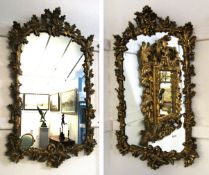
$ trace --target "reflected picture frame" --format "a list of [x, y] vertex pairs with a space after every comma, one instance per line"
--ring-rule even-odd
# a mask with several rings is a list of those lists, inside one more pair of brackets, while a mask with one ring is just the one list
[[37, 94], [27, 93], [23, 95], [24, 103], [23, 101], [24, 105], [24, 110], [37, 110], [37, 106], [38, 107], [43, 110], [48, 110], [49, 108], [49, 95], [47, 94]]
[[58, 111], [56, 112], [60, 111], [60, 94], [58, 93], [54, 94], [51, 94], [49, 97], [49, 105], [50, 111], [54, 112]]
[[77, 113], [77, 100], [78, 102], [77, 97], [78, 97], [77, 93], [77, 89], [72, 89], [74, 90], [71, 90], [61, 93], [61, 112], [65, 114], [73, 114], [73, 115]]

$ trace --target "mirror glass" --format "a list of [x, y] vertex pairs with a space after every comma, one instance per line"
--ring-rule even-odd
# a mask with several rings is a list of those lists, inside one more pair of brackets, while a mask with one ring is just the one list
[[[183, 144], [185, 140], [185, 132], [183, 126], [184, 119], [181, 116], [185, 110], [183, 102], [184, 96], [182, 92], [184, 79], [183, 74], [180, 70], [182, 70], [182, 66], [180, 63], [178, 67], [157, 67], [157, 68], [154, 74], [157, 76], [156, 85], [156, 90], [155, 101], [158, 107], [156, 109], [155, 113], [156, 117], [152, 118], [153, 122], [157, 126], [152, 128], [152, 133], [158, 133], [158, 129], [162, 124], [162, 122], [170, 121], [178, 115], [178, 118], [180, 115], [180, 122], [182, 122], [177, 129], [175, 129], [168, 135], [154, 141], [149, 140], [148, 144], [154, 146], [160, 146], [163, 151], [172, 151], [170, 150], [182, 151], [184, 147]], [[151, 36], [139, 35], [136, 40], [130, 39], [127, 45], [128, 50], [124, 54], [124, 75], [125, 77], [124, 86], [126, 90], [124, 92], [126, 104], [126, 116], [125, 121], [126, 125], [125, 130], [126, 134], [128, 137], [128, 144], [133, 145], [137, 145], [144, 146], [140, 144], [141, 140], [141, 132], [145, 129], [144, 116], [141, 110], [142, 102], [143, 88], [141, 84], [141, 79], [140, 66], [142, 66], [142, 62], [138, 61], [143, 58], [139, 58], [139, 51], [141, 46], [143, 42], [148, 43], [151, 45], [163, 37], [168, 34], [165, 32], [160, 33], [158, 31], [156, 34]], [[178, 53], [178, 57], [183, 61], [183, 52], [182, 48], [178, 43], [178, 38], [171, 36], [171, 40], [167, 42], [169, 47], [175, 47]], [[178, 114], [176, 114], [177, 108], [176, 101], [180, 96], [180, 105]], [[175, 91], [179, 91], [179, 95], [175, 95]], [[177, 79], [180, 81], [177, 83], [173, 83]]]
[[20, 58], [22, 74], [19, 78], [21, 84], [20, 89], [21, 97], [23, 100], [21, 115], [21, 128], [19, 132], [19, 138], [29, 132], [34, 137], [35, 141], [32, 147], [42, 148], [46, 148], [49, 143], [57, 144], [62, 143], [67, 146], [72, 146], [75, 144], [81, 144], [84, 142], [86, 133], [85, 124], [85, 107], [86, 109], [85, 99], [86, 95], [84, 91], [85, 83], [85, 78], [82, 65], [84, 61], [84, 57], [83, 52], [80, 51], [81, 47], [70, 38], [65, 36], [53, 37], [46, 33], [42, 33], [38, 36], [31, 34], [27, 37], [28, 43], [21, 46], [23, 51]]
[[171, 91], [172, 86], [171, 81], [171, 71], [162, 71], [161, 69], [160, 74], [160, 84], [159, 99], [160, 111], [160, 115], [166, 116], [174, 111], [174, 106], [176, 105], [173, 105], [172, 90]]
[[35, 141], [35, 140], [32, 134], [28, 133], [26, 135], [25, 133], [22, 137], [21, 135], [21, 149], [27, 149], [33, 146], [33, 145]]

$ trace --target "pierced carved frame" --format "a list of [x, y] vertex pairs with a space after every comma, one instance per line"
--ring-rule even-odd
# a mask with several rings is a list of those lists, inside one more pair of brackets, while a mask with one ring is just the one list
[[[142, 12], [135, 12], [136, 17], [134, 18], [135, 24], [130, 21], [128, 26], [122, 34], [123, 35], [114, 35], [115, 40], [114, 44], [115, 66], [116, 66], [115, 73], [117, 79], [118, 85], [116, 89], [119, 102], [117, 107], [118, 113], [119, 130], [116, 131], [117, 141], [118, 141], [117, 145], [116, 145], [122, 155], [129, 153], [131, 153], [134, 157], [138, 157], [142, 160], [147, 160], [147, 165], [153, 169], [158, 169], [160, 166], [168, 164], [174, 164], [174, 161], [179, 160], [183, 158], [185, 167], [191, 165], [198, 156], [196, 143], [196, 139], [192, 137], [192, 127], [195, 126], [194, 114], [192, 110], [192, 99], [195, 94], [194, 88], [195, 84], [191, 82], [191, 77], [195, 75], [194, 67], [191, 63], [194, 59], [194, 54], [193, 50], [195, 46], [196, 37], [193, 34], [193, 27], [191, 23], [187, 23], [183, 26], [177, 26], [174, 21], [170, 21], [169, 17], [163, 18], [157, 16], [152, 10], [149, 6], [145, 6]], [[125, 79], [123, 65], [124, 58], [124, 54], [128, 49], [126, 45], [130, 39], [136, 40], [138, 35], [146, 35], [151, 36], [158, 32], [167, 32], [167, 35], [174, 36], [178, 38], [178, 44], [182, 46], [183, 52], [182, 70], [184, 73], [184, 84], [183, 93], [185, 97], [184, 103], [185, 107], [185, 113], [181, 116], [184, 117], [185, 141], [183, 144], [185, 148], [180, 152], [173, 150], [169, 152], [162, 150], [159, 146], [155, 147], [149, 145], [144, 147], [136, 145], [129, 145], [128, 141], [128, 137], [125, 131], [126, 125], [125, 121], [126, 113], [126, 103], [124, 95], [125, 88], [124, 87], [124, 83]]]
[[[12, 80], [10, 88], [11, 95], [13, 102], [8, 107], [11, 113], [9, 123], [13, 124], [12, 132], [8, 136], [8, 140], [6, 145], [7, 149], [6, 154], [10, 160], [17, 163], [18, 162], [25, 157], [27, 157], [31, 160], [36, 160], [40, 162], [46, 162], [47, 166], [54, 167], [58, 167], [63, 161], [72, 157], [73, 156], [78, 156], [78, 153], [83, 150], [85, 154], [89, 155], [93, 150], [96, 144], [94, 137], [94, 128], [91, 127], [91, 121], [95, 116], [95, 111], [91, 102], [91, 96], [94, 92], [93, 88], [94, 84], [91, 81], [94, 75], [91, 67], [93, 62], [93, 53], [94, 47], [92, 46], [93, 38], [93, 34], [86, 38], [81, 34], [80, 30], [76, 28], [75, 24], [72, 25], [65, 21], [65, 16], [61, 16], [61, 12], [60, 8], [56, 8], [53, 12], [48, 9], [45, 9], [45, 13], [39, 18], [35, 15], [27, 22], [22, 25], [16, 22], [13, 23], [13, 26], [8, 35], [10, 52], [10, 56], [9, 58], [10, 62], [9, 67]], [[85, 87], [84, 91], [86, 92], [86, 137], [84, 144], [77, 144], [71, 147], [60, 144], [59, 145], [49, 144], [46, 149], [35, 148], [31, 147], [31, 148], [25, 150], [21, 150], [20, 145], [21, 141], [19, 133], [21, 122], [21, 113], [22, 101], [19, 89], [21, 85], [18, 78], [22, 73], [20, 66], [21, 64], [20, 60], [20, 56], [22, 51], [22, 45], [28, 43], [27, 39], [26, 37], [33, 33], [37, 36], [39, 36], [41, 32], [45, 32], [53, 36], [58, 36], [62, 35], [64, 36], [71, 37], [74, 42], [81, 46], [81, 50], [85, 57], [83, 65], [85, 76]]]

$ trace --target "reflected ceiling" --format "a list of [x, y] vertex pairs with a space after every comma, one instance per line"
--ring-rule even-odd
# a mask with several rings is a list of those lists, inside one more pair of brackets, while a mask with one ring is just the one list
[[[62, 84], [67, 81], [69, 81], [76, 78], [78, 74], [82, 72], [80, 69], [84, 60], [83, 54], [80, 50], [80, 46], [74, 42], [70, 38], [62, 36], [58, 37], [49, 36], [47, 33], [41, 33], [39, 38], [32, 34], [28, 37], [29, 43], [24, 45], [23, 46], [24, 51], [21, 55], [21, 69], [23, 70], [22, 75], [20, 78], [22, 83], [21, 92], [38, 92], [37, 91], [45, 92], [40, 88], [47, 89], [47, 93], [49, 93], [47, 87], [54, 86], [54, 84]], [[38, 85], [41, 86], [35, 89], [34, 85]], [[30, 85], [33, 85], [32, 89]]]

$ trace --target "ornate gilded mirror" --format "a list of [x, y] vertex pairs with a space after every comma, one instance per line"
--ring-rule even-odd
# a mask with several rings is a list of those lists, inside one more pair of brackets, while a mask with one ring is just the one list
[[93, 39], [93, 35], [86, 38], [82, 35], [79, 29], [65, 21], [65, 16], [61, 16], [60, 8], [57, 8], [53, 11], [46, 9], [44, 14], [39, 18], [34, 15], [28, 22], [21, 26], [21, 25], [15, 21], [9, 35], [9, 46], [11, 51], [9, 68], [11, 72], [12, 82], [10, 87], [13, 103], [8, 106], [11, 112], [9, 123], [14, 123], [12, 132], [8, 137], [7, 150], [6, 154], [12, 162], [17, 162], [27, 156], [31, 160], [36, 160], [40, 162], [46, 162], [48, 166], [57, 167], [65, 160], [73, 156], [77, 156], [79, 152], [83, 150], [87, 155], [91, 153], [96, 143], [94, 139], [94, 130], [91, 126], [91, 121], [94, 117], [94, 110], [91, 101], [91, 96], [94, 92], [91, 80], [93, 76], [92, 66], [93, 58], [93, 49], [92, 45]]
[[117, 107], [118, 113], [118, 120], [120, 124], [120, 128], [116, 133], [118, 142], [117, 147], [122, 155], [130, 153], [135, 157], [139, 157], [142, 160], [147, 160], [149, 168], [156, 169], [163, 165], [171, 163], [172, 164], [177, 160], [184, 158], [185, 166], [191, 165], [198, 156], [195, 143], [196, 139], [192, 137], [192, 128], [195, 124], [194, 118], [194, 114], [192, 110], [192, 98], [195, 94], [194, 90], [195, 84], [191, 82], [191, 77], [195, 75], [193, 66], [191, 62], [194, 58], [194, 49], [196, 37], [193, 34], [193, 28], [191, 23], [188, 23], [183, 26], [177, 26], [174, 21], [170, 21], [169, 16], [164, 19], [159, 17], [152, 11], [150, 7], [145, 6], [142, 12], [136, 12], [135, 24], [129, 22], [128, 26], [122, 34], [123, 36], [115, 35], [114, 52], [115, 50], [115, 72], [118, 84], [117, 93], [119, 103]]

